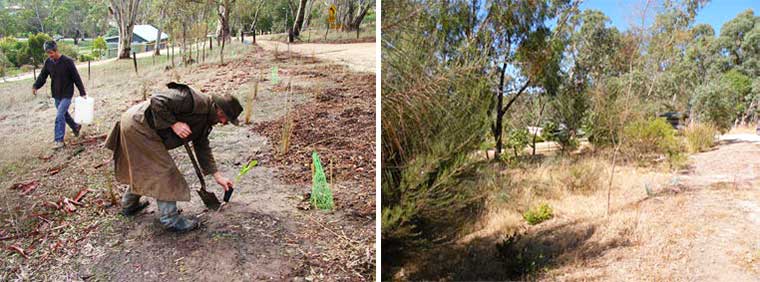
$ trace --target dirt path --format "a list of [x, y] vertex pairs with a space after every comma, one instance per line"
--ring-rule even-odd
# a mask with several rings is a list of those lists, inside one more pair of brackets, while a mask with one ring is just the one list
[[[306, 56], [316, 56], [317, 58], [330, 60], [347, 66], [354, 71], [367, 72], [374, 73], [376, 64], [376, 43], [370, 43], [332, 44], [306, 43], [290, 44], [290, 51]], [[268, 50], [273, 50], [277, 49], [280, 52], [286, 52], [288, 49], [288, 44], [276, 41], [259, 40], [257, 43], [264, 48]]]
[[[374, 74], [356, 74], [344, 67], [301, 56], [277, 56], [258, 47], [234, 45], [225, 65], [212, 63], [165, 71], [162, 65], [147, 69], [138, 78], [129, 72], [130, 62], [115, 62], [117, 68], [101, 72], [99, 84], [89, 91], [98, 105], [95, 124], [85, 129], [85, 138], [69, 138], [70, 146], [60, 153], [51, 155], [45, 148], [49, 134], [49, 118], [53, 110], [38, 98], [28, 98], [0, 120], [0, 141], [10, 153], [26, 145], [29, 168], [16, 166], [8, 154], [4, 158], [14, 170], [3, 167], [2, 188], [26, 179], [39, 179], [40, 186], [25, 196], [13, 190], [0, 195], [0, 238], [11, 238], [0, 243], [9, 259], [0, 262], [0, 280], [26, 279], [40, 281], [88, 280], [123, 281], [198, 281], [367, 280], [374, 276], [374, 213], [370, 216], [356, 210], [374, 209], [374, 189], [369, 191], [361, 173], [335, 166], [336, 175], [347, 174], [358, 178], [338, 177], [332, 179], [337, 209], [332, 213], [303, 209], [305, 196], [310, 190], [310, 182], [289, 180], [289, 175], [300, 175], [305, 163], [287, 167], [273, 155], [278, 139], [268, 137], [255, 129], [260, 124], [279, 125], [287, 114], [313, 112], [315, 107], [327, 119], [320, 125], [355, 132], [354, 124], [342, 122], [344, 113], [347, 120], [374, 108]], [[175, 77], [206, 93], [230, 93], [245, 101], [260, 74], [269, 74], [270, 66], [279, 65], [281, 81], [293, 81], [293, 92], [286, 94], [285, 82], [275, 85], [262, 75], [250, 126], [215, 126], [210, 140], [220, 171], [229, 177], [234, 177], [242, 166], [255, 158], [260, 164], [237, 182], [232, 202], [221, 212], [207, 212], [194, 193], [190, 202], [179, 204], [183, 214], [199, 217], [204, 223], [202, 230], [182, 235], [168, 233], [156, 224], [156, 208], [154, 200], [146, 211], [134, 218], [123, 218], [117, 214], [119, 208], [108, 205], [108, 187], [113, 187], [120, 195], [127, 187], [114, 184], [111, 165], [99, 166], [110, 154], [93, 137], [107, 132], [118, 114], [142, 99], [141, 86], [156, 90]], [[362, 140], [301, 148], [297, 144], [321, 143], [296, 129], [290, 155], [310, 155], [311, 150], [318, 150], [327, 168], [333, 158], [346, 157], [338, 163], [351, 164], [374, 176], [374, 166], [368, 167], [354, 161], [365, 154], [351, 147]], [[42, 203], [76, 195], [81, 188], [91, 190], [74, 213], [51, 208]], [[187, 155], [180, 148], [170, 153], [192, 188], [200, 187]], [[359, 132], [370, 132], [371, 136], [356, 137], [374, 145], [374, 127], [363, 127]], [[322, 94], [345, 103], [338, 105], [324, 103], [319, 98]], [[206, 178], [211, 190], [220, 193], [212, 179]], [[330, 154], [327, 149], [343, 148], [340, 155]], [[21, 249], [26, 257], [12, 251], [11, 245]], [[72, 145], [81, 141], [90, 142], [83, 145]], [[51, 169], [61, 168], [59, 172], [49, 173]], [[346, 193], [355, 197], [340, 197]]]
[[[19, 81], [27, 79], [34, 78], [34, 72], [30, 72], [21, 74], [3, 79], [0, 79], [0, 84], [7, 82]], [[90, 65], [91, 67], [98, 66], [115, 62], [118, 58], [110, 58], [112, 59], [98, 60], [100, 61], [91, 62]], [[80, 62], [76, 63], [77, 69], [80, 69], [80, 76], [85, 77], [86, 73], [87, 66], [87, 62]], [[148, 52], [137, 53], [136, 56], [138, 58], [143, 58], [152, 56], [153, 51], [146, 51]], [[166, 49], [162, 49], [162, 54], [166, 55]], [[85, 72], [81, 71], [84, 68]], [[39, 73], [39, 70], [36, 72]]]

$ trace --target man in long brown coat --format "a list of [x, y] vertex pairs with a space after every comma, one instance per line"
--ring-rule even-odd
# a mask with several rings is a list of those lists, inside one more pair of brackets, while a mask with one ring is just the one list
[[209, 96], [199, 93], [185, 84], [171, 83], [167, 84], [167, 89], [154, 93], [149, 100], [133, 106], [123, 114], [110, 133], [106, 141], [106, 147], [114, 152], [115, 172], [117, 181], [130, 185], [130, 190], [124, 194], [122, 201], [123, 215], [134, 215], [146, 207], [148, 202], [139, 202], [141, 196], [155, 197], [160, 213], [160, 222], [171, 231], [182, 232], [198, 228], [198, 221], [179, 216], [176, 201], [190, 201], [190, 190], [188, 184], [176, 166], [168, 150], [183, 146], [184, 142], [191, 141], [199, 163], [204, 175], [212, 175], [216, 181], [225, 191], [232, 187], [233, 183], [218, 171], [209, 143], [208, 137], [213, 125], [232, 123], [237, 125], [237, 118], [243, 108], [235, 97], [228, 95], [221, 96], [215, 95]]

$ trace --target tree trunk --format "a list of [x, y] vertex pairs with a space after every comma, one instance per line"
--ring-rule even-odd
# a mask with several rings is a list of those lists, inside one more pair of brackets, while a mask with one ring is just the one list
[[133, 34], [133, 30], [139, 7], [140, 0], [110, 0], [111, 4], [111, 10], [117, 23], [119, 31], [119, 36], [118, 59], [129, 59], [131, 54], [131, 45]]
[[364, 3], [359, 3], [359, 1], [347, 1], [338, 8], [338, 12], [336, 17], [337, 22], [342, 26], [340, 27], [341, 31], [353, 31], [358, 30], [363, 19], [366, 15], [368, 11], [373, 5], [375, 1], [367, 1]]
[[[161, 40], [162, 29], [162, 25], [161, 21], [159, 21], [157, 30], [156, 47], [155, 45], [154, 55], [156, 56], [160, 56], [160, 49], [162, 38]], [[159, 12], [161, 20], [162, 19], [164, 18], [164, 11], [162, 8]]]
[[299, 37], [302, 26], [303, 26], [306, 9], [307, 0], [300, 0], [300, 2], [299, 6], [293, 26], [293, 36], [295, 37]]
[[312, 12], [313, 12], [313, 5], [315, 1], [309, 1], [307, 7], [305, 14], [306, 14], [305, 17], [304, 22], [302, 26], [302, 30], [304, 30], [308, 28], [310, 24]]
[[502, 134], [503, 128], [502, 124], [504, 112], [503, 109], [504, 86], [506, 69], [506, 62], [501, 69], [501, 71], [499, 87], [496, 92], [497, 96], [497, 108], [495, 124], [492, 125], [492, 131], [495, 138], [495, 148], [494, 159], [498, 159], [500, 155], [502, 148]]
[[541, 102], [541, 107], [538, 119], [535, 124], [534, 127], [534, 135], [532, 141], [532, 155], [535, 156], [536, 152], [536, 141], [538, 132], [538, 128], [542, 119], [544, 111], [545, 106], [547, 102], [545, 100], [542, 104]]
[[220, 40], [226, 40], [230, 39], [229, 13], [230, 1], [228, 0], [224, 0], [219, 3], [217, 10], [218, 16], [219, 16], [218, 21], [216, 34], [217, 36], [217, 40], [218, 44], [222, 44]]

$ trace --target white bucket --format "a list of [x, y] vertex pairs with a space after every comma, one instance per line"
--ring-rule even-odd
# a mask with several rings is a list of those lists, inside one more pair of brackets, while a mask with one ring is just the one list
[[74, 100], [74, 121], [79, 124], [91, 124], [93, 120], [94, 114], [94, 99], [87, 97], [75, 97]]

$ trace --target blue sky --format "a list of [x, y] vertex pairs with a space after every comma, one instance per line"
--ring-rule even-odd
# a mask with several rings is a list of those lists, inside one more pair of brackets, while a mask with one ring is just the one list
[[[756, 16], [760, 13], [760, 0], [713, 0], [699, 11], [696, 18], [696, 23], [706, 23], [711, 25], [719, 35], [720, 28], [724, 23], [732, 19], [738, 14], [747, 9], [752, 8]], [[600, 10], [611, 19], [612, 25], [616, 26], [620, 31], [625, 30], [633, 23], [639, 25], [641, 20], [641, 16], [637, 14], [641, 7], [645, 1], [603, 0], [585, 0], [581, 5], [581, 9], [593, 9]], [[648, 13], [649, 17], [653, 16], [655, 11], [650, 9]]]

